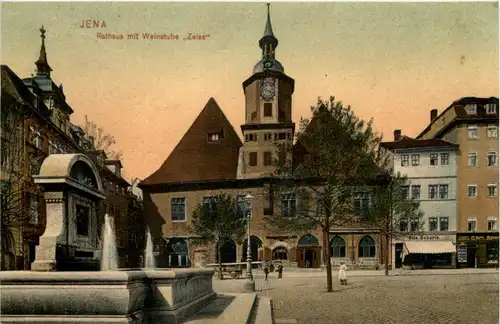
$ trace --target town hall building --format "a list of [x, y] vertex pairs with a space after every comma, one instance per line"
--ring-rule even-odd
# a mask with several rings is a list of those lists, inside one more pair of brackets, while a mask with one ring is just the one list
[[[297, 199], [291, 195], [273, 193], [274, 160], [293, 159], [301, 152], [294, 140], [295, 124], [292, 120], [292, 102], [295, 84], [294, 79], [287, 75], [283, 66], [277, 59], [276, 52], [279, 43], [273, 32], [268, 6], [267, 19], [263, 36], [259, 42], [263, 57], [255, 64], [249, 78], [243, 82], [245, 101], [245, 122], [241, 127], [243, 143], [235, 129], [230, 123], [214, 98], [210, 98], [196, 119], [163, 164], [140, 184], [144, 197], [144, 206], [148, 224], [155, 242], [158, 267], [186, 267], [199, 265], [196, 256], [202, 253], [201, 259], [208, 263], [216, 262], [217, 256], [215, 245], [203, 249], [193, 244], [194, 235], [189, 229], [192, 213], [200, 203], [209, 203], [212, 196], [222, 193], [229, 194], [241, 201], [245, 195], [250, 194], [255, 198], [252, 204], [251, 237], [251, 260], [282, 260], [290, 266], [318, 268], [325, 263], [323, 255], [323, 238], [320, 230], [293, 232], [275, 229], [266, 222], [265, 216], [274, 215], [280, 206], [280, 212], [293, 211]], [[328, 239], [334, 264], [349, 260], [355, 261], [364, 260], [364, 264], [379, 265], [383, 260], [381, 254], [381, 239], [374, 228], [333, 228]], [[240, 262], [246, 260], [247, 240], [243, 242], [231, 242], [223, 244], [221, 256], [222, 262]], [[276, 143], [288, 143], [293, 149], [285, 154], [278, 152]]]

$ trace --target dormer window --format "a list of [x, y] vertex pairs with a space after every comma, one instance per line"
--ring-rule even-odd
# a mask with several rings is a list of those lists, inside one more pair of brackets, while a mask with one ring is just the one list
[[213, 133], [209, 133], [208, 136], [208, 141], [211, 142], [215, 142], [221, 140], [223, 137], [223, 132], [221, 131], [219, 132]]
[[486, 114], [495, 114], [497, 109], [496, 104], [492, 103], [488, 103], [490, 104], [486, 104], [485, 107]]
[[469, 104], [465, 106], [465, 110], [468, 116], [469, 115], [473, 115], [477, 114], [477, 105], [475, 104]]

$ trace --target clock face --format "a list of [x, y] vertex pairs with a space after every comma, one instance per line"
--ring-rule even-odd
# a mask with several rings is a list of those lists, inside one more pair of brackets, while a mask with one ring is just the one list
[[267, 100], [271, 100], [274, 97], [275, 93], [275, 82], [273, 78], [266, 78], [262, 81], [261, 88], [261, 94], [263, 98]]
[[267, 69], [271, 68], [273, 64], [271, 60], [267, 60], [265, 61], [264, 62], [264, 68]]

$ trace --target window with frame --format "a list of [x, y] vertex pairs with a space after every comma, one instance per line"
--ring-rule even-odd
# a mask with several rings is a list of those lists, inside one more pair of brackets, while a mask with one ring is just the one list
[[419, 166], [419, 154], [412, 154], [411, 157], [411, 162], [412, 166]]
[[270, 152], [263, 152], [263, 162], [264, 166], [268, 166], [272, 165], [272, 153]]
[[441, 153], [441, 165], [448, 165], [449, 163], [449, 153]]
[[478, 127], [475, 125], [469, 125], [467, 131], [468, 129], [468, 139], [477, 139], [479, 136], [478, 131]]
[[411, 199], [417, 200], [420, 199], [420, 192], [421, 186], [419, 185], [415, 185], [411, 186]]
[[409, 166], [409, 156], [406, 154], [402, 154], [401, 157], [401, 166], [404, 167]]
[[438, 227], [437, 228], [438, 222], [438, 218], [436, 217], [431, 217], [428, 219], [429, 231], [437, 231]]
[[495, 114], [497, 109], [497, 105], [493, 103], [489, 103], [485, 105], [485, 108], [486, 114]]
[[246, 142], [257, 141], [257, 134], [251, 133], [249, 134], [245, 134], [245, 140]]
[[408, 220], [404, 219], [401, 219], [399, 222], [399, 231], [402, 232], [408, 232]]
[[439, 187], [439, 198], [442, 199], [448, 199], [449, 185], [447, 184], [440, 184]]
[[487, 155], [487, 165], [490, 166], [496, 166], [497, 164], [497, 153], [495, 152], [488, 152]]
[[360, 216], [364, 215], [366, 210], [369, 208], [370, 202], [370, 192], [360, 192], [355, 195], [354, 200], [354, 213], [359, 216]]
[[410, 197], [409, 192], [410, 194], [409, 187], [408, 185], [403, 185], [405, 186], [401, 186], [401, 191], [402, 199], [409, 199]]
[[278, 134], [278, 140], [286, 140], [287, 138], [287, 133], [281, 132], [279, 133]]
[[498, 137], [498, 127], [495, 125], [491, 125], [487, 127], [487, 138], [490, 139], [497, 139]]
[[171, 198], [171, 220], [174, 221], [184, 221], [186, 217], [186, 201], [184, 197], [175, 197]]
[[221, 130], [220, 132], [210, 133], [208, 135], [208, 141], [211, 142], [215, 142], [221, 140], [223, 137], [223, 133]]
[[477, 114], [477, 104], [467, 104], [465, 107], [466, 114], [469, 115], [473, 115]]
[[428, 198], [431, 199], [437, 199], [438, 197], [438, 185], [429, 185], [428, 188]]
[[490, 242], [486, 244], [486, 253], [487, 255], [488, 263], [494, 263], [498, 264], [499, 260], [499, 244], [498, 240], [495, 242]]
[[477, 195], [477, 186], [475, 185], [468, 185], [467, 191], [468, 197], [476, 197]]
[[263, 136], [264, 141], [272, 141], [273, 139], [273, 133], [264, 133]]
[[331, 240], [330, 245], [331, 256], [334, 258], [345, 258], [346, 256], [346, 243], [344, 239], [338, 236], [336, 236]]
[[487, 223], [488, 232], [489, 231], [496, 231], [497, 229], [497, 220], [493, 219], [489, 219]]
[[411, 219], [410, 222], [410, 231], [413, 232], [417, 232], [419, 229], [419, 221], [416, 219]]
[[292, 217], [295, 215], [296, 211], [296, 198], [295, 193], [284, 193], [281, 195], [282, 215], [284, 217]]
[[374, 258], [376, 255], [376, 245], [374, 239], [369, 236], [364, 236], [360, 241], [358, 251], [358, 257], [363, 258]]
[[216, 211], [216, 197], [212, 196], [206, 196], [204, 197], [203, 198], [203, 212], [210, 215]]
[[473, 168], [477, 167], [477, 154], [475, 153], [469, 153], [468, 156], [468, 167]]
[[440, 217], [439, 220], [439, 230], [442, 231], [448, 231], [449, 229], [449, 217]]
[[467, 231], [470, 232], [475, 232], [477, 228], [477, 223], [476, 219], [469, 219], [467, 223]]
[[264, 117], [272, 117], [273, 115], [273, 107], [272, 103], [264, 103]]
[[250, 152], [249, 155], [249, 166], [257, 166], [257, 152]]
[[438, 154], [436, 153], [431, 153], [430, 156], [430, 164], [431, 166], [435, 166], [438, 165]]
[[489, 184], [488, 187], [488, 197], [496, 197], [497, 195], [497, 185], [495, 184]]

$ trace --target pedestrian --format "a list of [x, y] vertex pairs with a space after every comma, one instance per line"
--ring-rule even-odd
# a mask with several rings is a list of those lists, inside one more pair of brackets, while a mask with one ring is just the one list
[[280, 264], [277, 267], [278, 275], [278, 279], [281, 279], [282, 278], [283, 266], [284, 265]]
[[347, 279], [346, 275], [347, 267], [344, 262], [341, 262], [341, 266], [339, 267], [338, 276], [341, 285], [347, 285]]
[[268, 277], [269, 269], [267, 263], [265, 263], [264, 266], [265, 281], [269, 280], [268, 279]]

